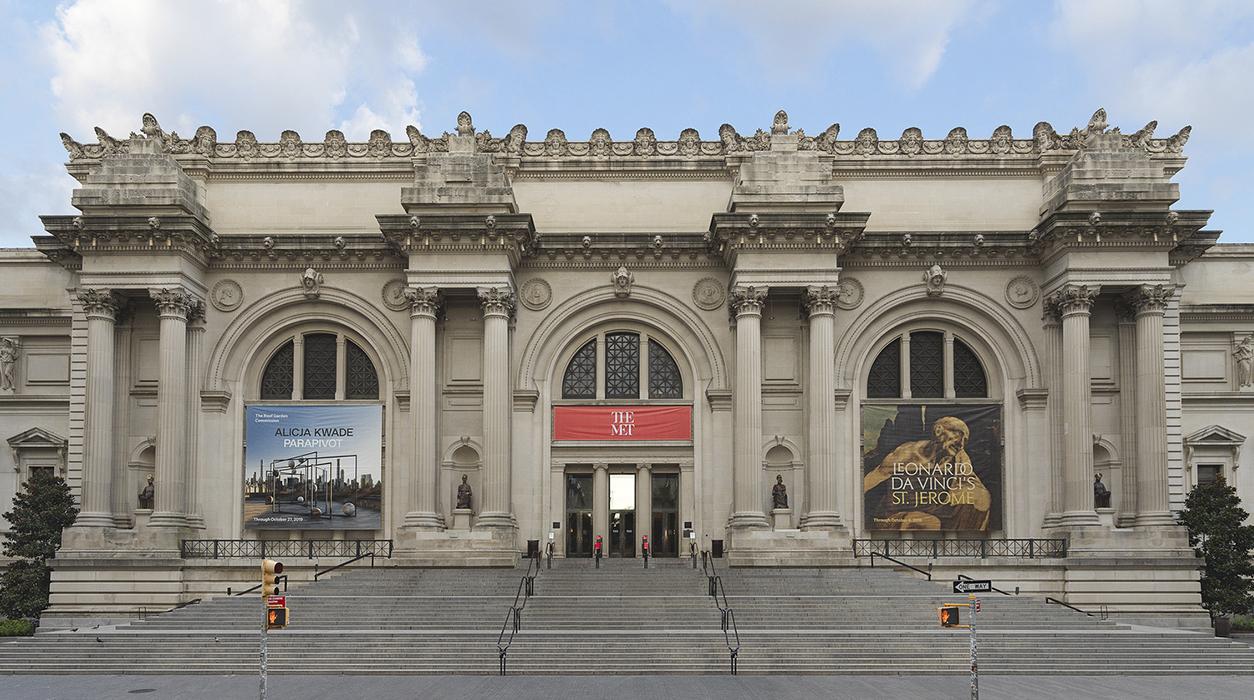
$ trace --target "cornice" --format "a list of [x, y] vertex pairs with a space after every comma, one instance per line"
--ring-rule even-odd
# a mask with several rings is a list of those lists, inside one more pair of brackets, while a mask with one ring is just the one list
[[182, 254], [202, 265], [216, 248], [218, 236], [199, 217], [183, 214], [157, 216], [110, 214], [106, 215], [45, 215], [40, 217], [45, 229], [59, 245], [53, 245], [35, 236], [35, 245], [53, 260], [65, 259], [67, 251], [77, 256], [103, 254]]
[[378, 215], [377, 217], [385, 242], [399, 253], [406, 255], [414, 253], [506, 253], [514, 266], [523, 258], [533, 255], [541, 243], [530, 214], [499, 213], [486, 215], [469, 214]]
[[1181, 304], [1180, 309], [1181, 321], [1185, 323], [1226, 322], [1247, 322], [1254, 321], [1254, 304]]
[[991, 231], [885, 231], [864, 233], [850, 248], [841, 259], [842, 267], [855, 268], [893, 267], [923, 263], [944, 262], [946, 266], [979, 267], [1034, 266], [1039, 264], [1038, 256], [1030, 244], [1028, 233], [1021, 231]]
[[320, 270], [341, 269], [403, 269], [406, 261], [378, 234], [342, 233], [294, 234], [275, 235], [253, 234], [232, 234], [218, 237], [218, 244], [210, 259], [210, 267], [217, 269], [259, 269], [316, 267]]
[[67, 327], [71, 325], [72, 319], [72, 311], [68, 308], [64, 309], [46, 308], [0, 308], [0, 326], [9, 327]]
[[862, 235], [871, 214], [839, 212], [767, 212], [761, 213], [735, 212], [721, 212], [713, 214], [706, 242], [711, 253], [720, 255], [731, 265], [739, 252], [748, 250], [761, 251], [806, 251], [844, 253]]

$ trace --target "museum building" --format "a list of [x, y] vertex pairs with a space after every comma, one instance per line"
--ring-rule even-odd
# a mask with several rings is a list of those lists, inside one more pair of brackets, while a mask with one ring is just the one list
[[785, 112], [750, 136], [724, 124], [713, 141], [691, 129], [661, 141], [647, 127], [621, 142], [601, 128], [579, 141], [554, 128], [535, 141], [521, 124], [497, 138], [459, 114], [455, 131], [429, 137], [411, 125], [400, 142], [383, 130], [356, 144], [334, 129], [314, 142], [288, 130], [269, 143], [244, 130], [224, 141], [207, 125], [185, 139], [145, 114], [140, 132], [83, 143], [61, 134], [78, 187], [65, 213], [45, 215], [33, 249], [0, 250], [0, 428], [11, 449], [0, 457], [0, 501], [7, 503], [31, 472], [50, 469], [68, 480], [82, 509], [54, 564], [51, 621], [127, 617], [205, 596], [246, 580], [263, 543], [325, 564], [385, 543], [393, 566], [499, 566], [516, 564], [533, 540], [559, 557], [591, 557], [597, 538], [611, 557], [676, 557], [709, 550], [735, 566], [862, 566], [872, 550], [922, 561], [1129, 616], [1171, 621], [1201, 616], [1197, 564], [1174, 517], [1194, 483], [1224, 477], [1249, 499], [1254, 478], [1238, 468], [1254, 425], [1254, 246], [1219, 244], [1205, 211], [1174, 209], [1189, 127], [1162, 139], [1152, 123], [1130, 134], [1108, 126], [1100, 109], [1086, 126], [1061, 134], [1045, 121], [1019, 139], [1004, 125], [982, 140], [957, 127], [937, 141], [912, 128], [890, 139], [867, 127], [847, 141], [836, 123], [812, 136], [791, 126]]

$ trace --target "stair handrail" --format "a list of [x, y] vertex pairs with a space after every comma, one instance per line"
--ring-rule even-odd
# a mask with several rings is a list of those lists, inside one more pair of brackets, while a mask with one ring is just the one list
[[875, 559], [877, 556], [890, 561], [900, 566], [910, 569], [927, 577], [927, 580], [932, 581], [931, 564], [929, 562], [927, 570], [921, 569], [905, 562], [883, 553], [873, 550], [871, 553], [871, 567], [874, 568], [875, 564]]
[[[706, 551], [702, 551], [702, 558], [703, 570], [707, 577], [709, 592], [720, 612], [721, 626], [729, 653], [730, 669], [731, 675], [738, 675], [738, 654], [741, 648], [741, 642], [735, 620], [734, 610], [730, 606], [723, 581], [716, 568], [712, 554]], [[722, 602], [718, 599], [721, 592]]]
[[[1016, 586], [1014, 594], [1009, 593], [998, 588], [990, 585], [991, 591], [997, 592], [1003, 595], [1010, 596], [1019, 594], [1019, 587]], [[971, 581], [978, 580], [964, 574], [957, 574], [957, 578], [961, 580]]]
[[[242, 596], [259, 590], [265, 583], [259, 583], [239, 593], [233, 593], [231, 587], [228, 587], [226, 592], [228, 596]], [[285, 573], [284, 575], [275, 576], [274, 582], [277, 584], [281, 583], [283, 587], [283, 592], [286, 593], [288, 589], [288, 577]]]
[[371, 551], [361, 554], [331, 567], [325, 570], [320, 570], [316, 563], [314, 567], [314, 581], [318, 580], [320, 576], [328, 574], [336, 570], [363, 559], [369, 557], [371, 561], [371, 568], [375, 567], [375, 554], [372, 548]]
[[1094, 614], [1052, 597], [1045, 597], [1045, 602], [1059, 605], [1084, 614], [1091, 617], [1095, 615]]
[[[538, 551], [536, 556], [528, 557], [528, 567], [521, 579], [514, 599], [508, 611], [497, 640], [497, 647], [499, 658], [499, 675], [506, 676], [507, 657], [508, 651], [515, 637], [521, 626], [521, 613], [525, 609], [527, 601], [534, 593], [534, 580], [541, 568], [539, 564]], [[507, 629], [509, 633], [508, 640], [506, 636]], [[520, 597], [523, 602], [519, 604]]]

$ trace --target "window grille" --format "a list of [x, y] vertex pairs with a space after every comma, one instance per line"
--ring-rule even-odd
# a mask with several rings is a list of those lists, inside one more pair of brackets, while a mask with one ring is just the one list
[[640, 396], [640, 349], [639, 336], [634, 333], [610, 333], [605, 335], [606, 341], [606, 398], [623, 399], [621, 398], [636, 399]]
[[337, 352], [335, 335], [318, 333], [304, 336], [303, 398], [315, 400], [336, 399], [336, 376]]
[[577, 351], [568, 364], [563, 377], [562, 392], [562, 398], [570, 399], [596, 398], [596, 339], [589, 341]]
[[913, 398], [944, 398], [944, 337], [942, 333], [934, 331], [921, 331], [910, 334], [910, 361], [909, 374], [911, 394]]
[[988, 395], [987, 379], [984, 370], [977, 356], [964, 341], [955, 339], [953, 360], [954, 366], [954, 382], [955, 396], [959, 398], [982, 398]]
[[379, 384], [376, 370], [370, 358], [361, 348], [351, 341], [346, 341], [346, 377], [345, 382], [346, 388], [345, 399], [379, 399]]
[[650, 339], [648, 344], [649, 352], [648, 358], [649, 368], [649, 397], [656, 399], [677, 399], [682, 398], [682, 379], [678, 366], [669, 352], [654, 340]]
[[895, 339], [879, 353], [871, 367], [867, 383], [867, 398], [899, 398], [901, 394], [900, 361], [900, 339]]
[[263, 372], [261, 383], [260, 397], [264, 400], [292, 400], [293, 386], [293, 368], [294, 354], [293, 343], [290, 339], [280, 347], [270, 359]]

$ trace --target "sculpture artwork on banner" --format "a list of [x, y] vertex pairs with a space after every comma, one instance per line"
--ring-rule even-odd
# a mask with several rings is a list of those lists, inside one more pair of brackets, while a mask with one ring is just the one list
[[772, 491], [772, 509], [788, 509], [788, 500], [787, 489], [783, 481], [782, 475], [777, 475], [777, 479]]
[[862, 412], [865, 523], [868, 529], [902, 531], [962, 531], [985, 532], [1001, 528], [1002, 426], [1000, 405], [972, 405], [901, 404], [895, 405], [864, 405]]
[[468, 510], [472, 509], [472, 489], [468, 482], [468, 475], [462, 475], [462, 480], [457, 490], [457, 499], [456, 508]]

